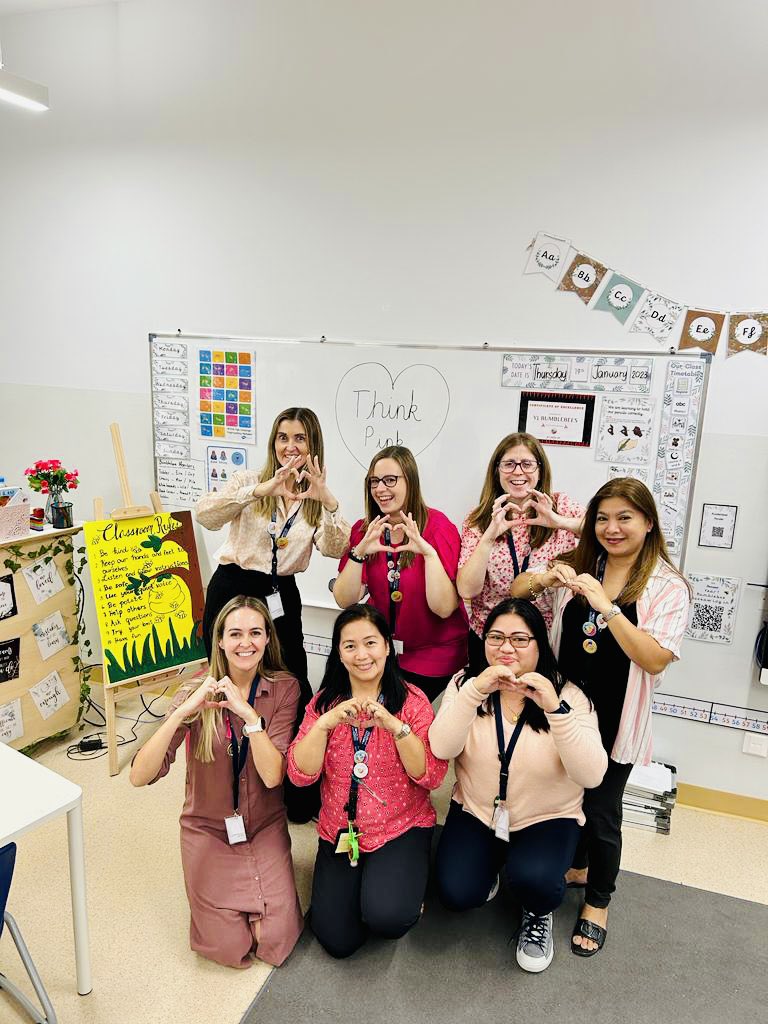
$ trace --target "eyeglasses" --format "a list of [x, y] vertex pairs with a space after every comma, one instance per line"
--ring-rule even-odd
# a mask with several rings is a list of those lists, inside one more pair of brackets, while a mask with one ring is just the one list
[[529, 459], [524, 459], [519, 461], [511, 459], [500, 462], [499, 469], [505, 473], [512, 473], [518, 466], [526, 473], [532, 473], [540, 464], [537, 460]]
[[485, 638], [485, 642], [492, 647], [497, 648], [502, 647], [505, 642], [509, 642], [514, 649], [524, 649], [528, 647], [531, 641], [535, 639], [532, 635], [522, 634], [520, 633], [508, 635], [498, 631], [490, 631]]
[[386, 488], [391, 489], [395, 487], [398, 480], [403, 478], [403, 475], [388, 475], [381, 477], [370, 476], [367, 482], [368, 486], [371, 491], [375, 490], [382, 482]]

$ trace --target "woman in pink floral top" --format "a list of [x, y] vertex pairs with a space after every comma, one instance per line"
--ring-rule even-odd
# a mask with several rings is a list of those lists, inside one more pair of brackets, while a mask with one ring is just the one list
[[296, 785], [308, 785], [320, 778], [321, 807], [318, 824], [319, 840], [312, 889], [311, 926], [324, 948], [334, 957], [348, 957], [364, 943], [370, 931], [386, 938], [400, 938], [418, 921], [426, 887], [432, 833], [436, 818], [429, 794], [443, 782], [448, 762], [435, 758], [429, 747], [428, 731], [435, 714], [422, 691], [404, 682], [399, 672], [388, 622], [373, 606], [357, 604], [342, 612], [336, 620], [326, 671], [320, 689], [307, 708], [302, 726], [288, 753], [288, 775]]
[[[514, 579], [529, 568], [546, 567], [550, 561], [574, 548], [578, 541], [584, 507], [564, 493], [552, 492], [551, 468], [543, 447], [535, 437], [526, 433], [513, 433], [500, 440], [489, 462], [478, 506], [469, 514], [463, 524], [457, 586], [460, 596], [470, 601], [469, 657], [471, 666], [483, 652], [482, 632], [487, 615], [502, 600], [509, 597]], [[534, 599], [549, 627], [552, 619], [551, 603], [533, 582], [526, 595]]]

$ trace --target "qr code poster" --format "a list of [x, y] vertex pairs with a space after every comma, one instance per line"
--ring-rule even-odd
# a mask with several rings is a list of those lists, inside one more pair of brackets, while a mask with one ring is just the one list
[[741, 579], [688, 573], [688, 578], [694, 591], [690, 621], [685, 636], [691, 639], [724, 644], [732, 644], [737, 610]]

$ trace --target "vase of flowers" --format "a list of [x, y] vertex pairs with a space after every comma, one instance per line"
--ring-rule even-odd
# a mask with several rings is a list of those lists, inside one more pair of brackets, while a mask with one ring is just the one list
[[55, 525], [71, 525], [71, 503], [60, 501], [64, 493], [77, 488], [79, 482], [78, 469], [69, 471], [56, 459], [36, 461], [33, 466], [24, 470], [28, 485], [34, 491], [47, 495], [45, 515], [46, 521]]

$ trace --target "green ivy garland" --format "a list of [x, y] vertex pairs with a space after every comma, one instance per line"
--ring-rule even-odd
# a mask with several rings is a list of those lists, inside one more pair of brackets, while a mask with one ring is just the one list
[[[73, 535], [56, 536], [35, 550], [19, 545], [3, 544], [4, 549], [11, 554], [3, 560], [5, 567], [13, 573], [22, 568], [23, 562], [33, 562], [42, 558], [45, 564], [49, 563], [58, 555], [63, 554], [67, 555], [64, 567], [68, 585], [74, 588], [77, 581], [81, 591], [76, 595], [75, 628], [69, 643], [76, 646], [76, 653], [72, 658], [74, 670], [80, 676], [79, 704], [75, 725], [81, 722], [91, 691], [90, 679], [94, 667], [89, 663], [92, 652], [91, 642], [87, 636], [83, 612], [84, 600], [84, 589], [80, 575], [86, 563], [85, 547], [74, 548]], [[50, 737], [46, 737], [44, 741], [64, 736], [71, 730], [67, 729]], [[24, 749], [25, 754], [32, 751], [39, 743], [35, 743]], [[83, 661], [80, 655], [81, 646], [87, 660]], [[85, 724], [80, 724], [81, 731]]]

